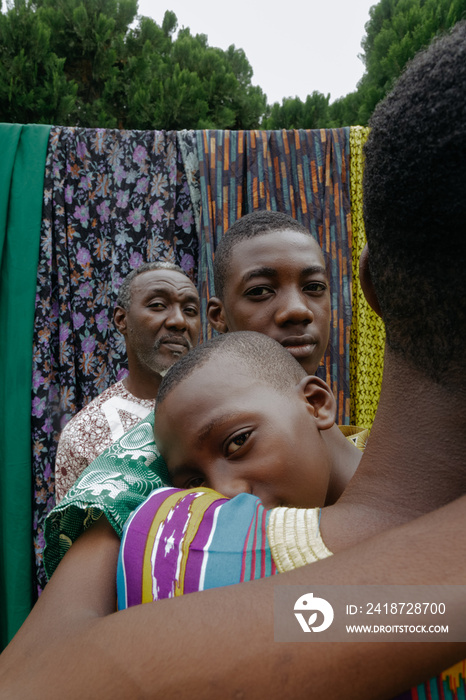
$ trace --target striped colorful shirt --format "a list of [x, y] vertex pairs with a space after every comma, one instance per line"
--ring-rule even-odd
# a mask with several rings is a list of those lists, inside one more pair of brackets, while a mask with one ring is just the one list
[[[263, 577], [293, 569], [332, 555], [320, 536], [319, 521], [319, 509], [278, 508], [266, 511], [258, 499], [250, 494], [242, 494], [230, 500], [213, 491], [201, 487], [190, 490], [164, 488], [152, 493], [146, 501], [133, 513], [125, 527], [121, 544], [117, 576], [118, 608], [123, 609], [138, 604]], [[438, 676], [398, 696], [395, 700], [466, 700], [466, 662], [461, 662]]]
[[152, 493], [147, 499], [130, 517], [123, 532], [117, 573], [118, 609], [193, 592], [232, 584], [272, 575], [277, 571], [267, 539], [267, 527], [270, 514], [261, 504], [259, 499], [248, 494], [242, 494], [230, 500], [209, 489], [203, 488], [187, 490], [164, 488]]

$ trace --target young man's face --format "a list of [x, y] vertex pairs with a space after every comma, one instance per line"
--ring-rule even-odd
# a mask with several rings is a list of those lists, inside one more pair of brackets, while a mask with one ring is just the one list
[[284, 505], [303, 507], [323, 506], [328, 488], [329, 468], [326, 450], [315, 421], [313, 408], [297, 385], [286, 395], [254, 378], [242, 364], [229, 356], [220, 358], [216, 355], [182, 381], [167, 396], [157, 410], [155, 424], [155, 440], [166, 462], [173, 485], [180, 488], [209, 487], [228, 497], [245, 492], [258, 496], [266, 508]]
[[315, 374], [328, 343], [330, 327], [330, 294], [322, 252], [312, 237], [293, 230], [285, 230], [263, 234], [239, 243], [233, 248], [231, 263], [225, 285], [223, 302], [215, 298], [209, 302], [208, 317], [213, 327], [221, 332], [244, 330], [253, 330], [269, 336], [281, 343], [300, 363], [308, 374]]
[[162, 373], [170, 367], [182, 356], [197, 343], [200, 327], [199, 297], [196, 289], [191, 281], [184, 275], [174, 270], [161, 270], [143, 272], [134, 278], [131, 285], [131, 302], [128, 310], [117, 309], [115, 313], [115, 322], [125, 337], [129, 363], [137, 366], [142, 371]]

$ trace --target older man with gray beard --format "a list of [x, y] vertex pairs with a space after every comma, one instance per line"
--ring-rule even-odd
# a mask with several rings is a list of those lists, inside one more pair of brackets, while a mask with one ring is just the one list
[[153, 408], [162, 377], [171, 366], [197, 343], [200, 327], [200, 303], [196, 287], [180, 268], [173, 263], [146, 263], [129, 273], [120, 287], [114, 312], [114, 323], [125, 339], [129, 373], [125, 378], [111, 386], [82, 409], [64, 428], [58, 445], [55, 469], [57, 503], [61, 500], [85, 468], [106, 448], [117, 440], [128, 430], [148, 415]]

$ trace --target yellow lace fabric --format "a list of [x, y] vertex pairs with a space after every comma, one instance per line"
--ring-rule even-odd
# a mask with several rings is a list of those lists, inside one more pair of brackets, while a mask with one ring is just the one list
[[352, 320], [350, 339], [350, 372], [351, 424], [370, 428], [373, 422], [379, 399], [382, 378], [385, 334], [382, 321], [373, 311], [366, 302], [359, 281], [358, 265], [360, 255], [366, 242], [363, 218], [362, 186], [363, 166], [363, 147], [369, 132], [368, 127], [357, 127], [350, 128], [350, 176], [352, 235], [352, 263], [353, 275]]

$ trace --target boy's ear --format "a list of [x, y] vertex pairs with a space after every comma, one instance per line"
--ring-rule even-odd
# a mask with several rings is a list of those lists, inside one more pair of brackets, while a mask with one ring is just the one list
[[127, 325], [126, 312], [124, 308], [117, 306], [114, 311], [113, 317], [116, 328], [124, 335], [126, 334]]
[[315, 376], [306, 376], [297, 384], [299, 392], [306, 398], [309, 410], [315, 420], [319, 430], [325, 430], [330, 428], [334, 425], [336, 417], [336, 402], [333, 393], [327, 384], [322, 380]]
[[214, 296], [209, 299], [206, 313], [208, 321], [214, 330], [220, 333], [225, 333], [229, 331], [226, 323], [223, 302], [219, 298]]
[[366, 242], [361, 254], [359, 262], [359, 278], [364, 295], [368, 303], [378, 316], [382, 317], [382, 316], [379, 304], [375, 291], [369, 267], [369, 250]]

